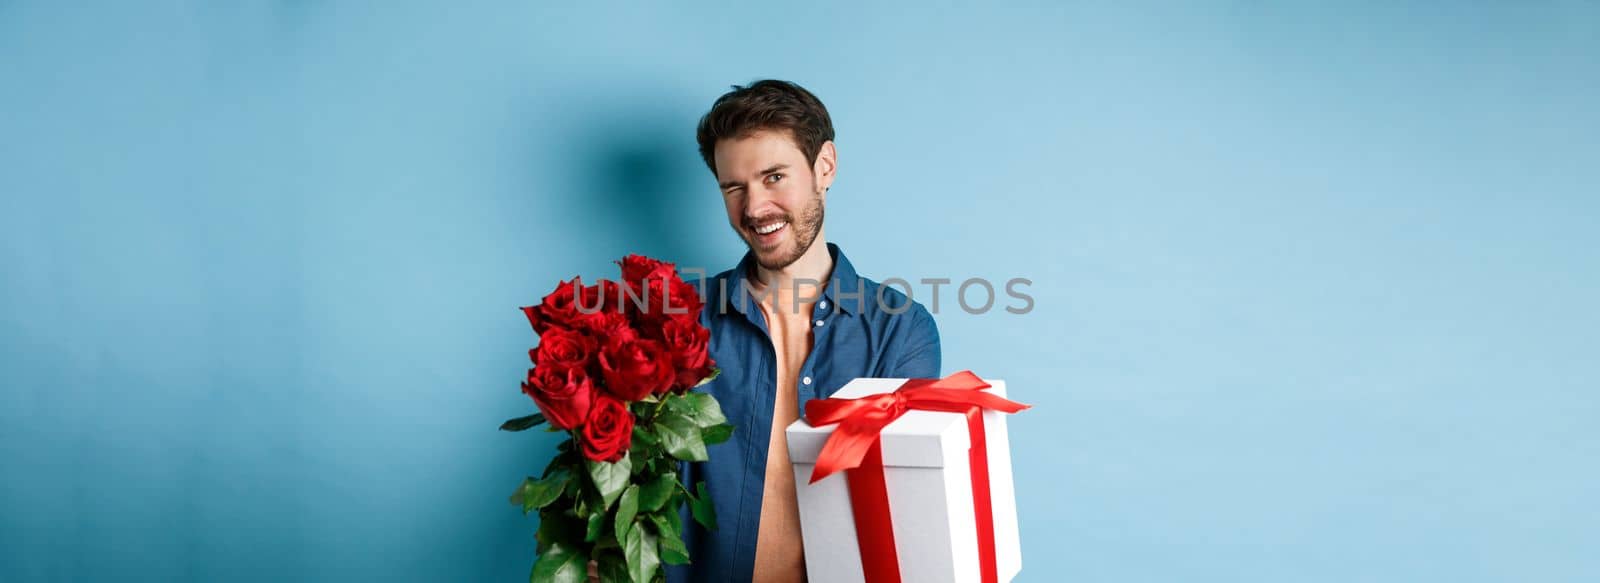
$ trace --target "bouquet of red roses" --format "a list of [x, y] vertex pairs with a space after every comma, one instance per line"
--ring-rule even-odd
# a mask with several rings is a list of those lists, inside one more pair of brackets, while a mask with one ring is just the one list
[[679, 509], [687, 502], [693, 519], [714, 530], [716, 518], [702, 481], [692, 492], [680, 484], [678, 461], [706, 461], [706, 446], [727, 440], [732, 431], [713, 396], [692, 390], [716, 377], [719, 371], [708, 354], [709, 331], [699, 323], [702, 302], [695, 288], [680, 279], [673, 264], [631, 254], [621, 260], [621, 282], [603, 280], [585, 287], [580, 278], [562, 282], [537, 305], [522, 308], [540, 341], [528, 354], [533, 363], [521, 387], [541, 412], [505, 422], [500, 429], [516, 432], [541, 424], [569, 434], [539, 478], [527, 477], [510, 499], [526, 513], [538, 510], [537, 557], [529, 580], [540, 582], [583, 582], [592, 560], [602, 581], [648, 583], [665, 579], [660, 563], [688, 563]]

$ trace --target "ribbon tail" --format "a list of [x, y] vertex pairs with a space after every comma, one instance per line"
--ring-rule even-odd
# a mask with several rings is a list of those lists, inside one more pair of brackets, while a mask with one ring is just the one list
[[977, 534], [981, 583], [998, 583], [998, 575], [994, 520], [988, 458], [986, 431], [981, 409], [974, 407], [966, 411], [970, 439], [969, 464]]
[[901, 579], [886, 484], [880, 443], [874, 441], [866, 451], [860, 467], [850, 470], [846, 475], [865, 583], [900, 583]]

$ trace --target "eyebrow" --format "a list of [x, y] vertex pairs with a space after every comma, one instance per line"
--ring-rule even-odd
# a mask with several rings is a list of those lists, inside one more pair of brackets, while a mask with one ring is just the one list
[[[779, 163], [760, 171], [758, 175], [763, 177], [788, 168], [790, 166], [785, 163]], [[731, 187], [744, 185], [744, 182], [736, 180], [731, 180], [718, 183], [721, 189], [725, 190]]]

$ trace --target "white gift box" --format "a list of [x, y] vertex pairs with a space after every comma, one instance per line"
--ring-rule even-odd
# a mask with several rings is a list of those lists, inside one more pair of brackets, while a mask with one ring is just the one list
[[[956, 413], [911, 410], [881, 430], [881, 448], [896, 551], [902, 581], [909, 583], [976, 583], [980, 581], [977, 531], [969, 462], [970, 437], [966, 416]], [[864, 577], [845, 471], [837, 472], [813, 484], [809, 483], [818, 454], [836, 426], [811, 427], [803, 418], [786, 428], [788, 448], [794, 472], [809, 581], [824, 583], [862, 582]], [[985, 409], [982, 415], [985, 425], [998, 580], [1010, 582], [1021, 569], [1021, 555], [1005, 413]], [[857, 378], [838, 390], [831, 398], [857, 398], [897, 390], [907, 379]], [[983, 391], [1006, 397], [1004, 381], [984, 379], [991, 387]]]

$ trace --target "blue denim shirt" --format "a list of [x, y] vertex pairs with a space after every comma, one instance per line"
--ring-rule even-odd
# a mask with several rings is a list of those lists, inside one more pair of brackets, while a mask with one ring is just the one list
[[[721, 370], [720, 376], [705, 387], [720, 403], [725, 415], [736, 428], [730, 440], [708, 448], [709, 461], [683, 464], [681, 474], [687, 487], [704, 480], [716, 510], [719, 529], [710, 532], [684, 514], [685, 538], [693, 564], [668, 567], [668, 580], [672, 583], [750, 581], [752, 577], [776, 391], [776, 356], [761, 309], [744, 281], [753, 274], [754, 256], [748, 253], [736, 268], [707, 279], [701, 290], [707, 301], [701, 322], [710, 330], [710, 352]], [[898, 289], [861, 278], [837, 246], [828, 244], [834, 267], [813, 312], [812, 348], [798, 376], [798, 397], [801, 412], [807, 399], [826, 398], [852, 379], [863, 377], [937, 377], [940, 370], [940, 343], [934, 319], [922, 305], [911, 301]]]

